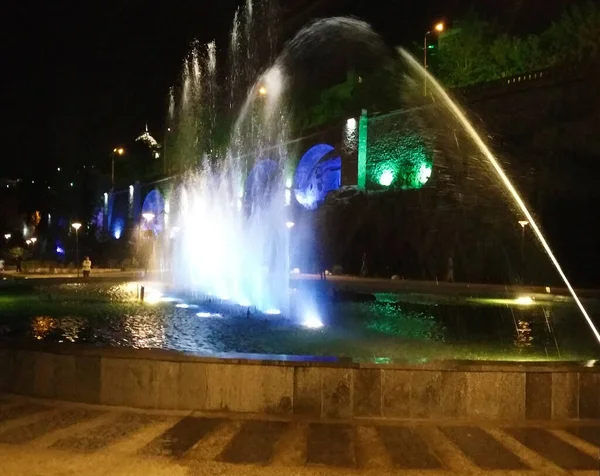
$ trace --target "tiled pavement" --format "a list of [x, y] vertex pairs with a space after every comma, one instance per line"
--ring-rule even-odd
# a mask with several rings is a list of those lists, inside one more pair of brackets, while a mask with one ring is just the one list
[[366, 474], [569, 474], [600, 475], [600, 422], [501, 426], [422, 422], [393, 423], [365, 421], [346, 423], [246, 419], [186, 414], [144, 413], [118, 409], [38, 401], [9, 396], [0, 396], [0, 475], [141, 474], [180, 474], [184, 475], [217, 474], [251, 475]]

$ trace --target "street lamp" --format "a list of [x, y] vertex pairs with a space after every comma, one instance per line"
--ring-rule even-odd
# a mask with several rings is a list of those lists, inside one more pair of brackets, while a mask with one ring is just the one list
[[265, 86], [261, 86], [258, 91], [259, 95], [264, 96], [268, 95], [267, 94], [267, 90]]
[[77, 273], [77, 277], [79, 277], [79, 255], [78, 234], [78, 230], [82, 227], [81, 223], [77, 222], [76, 222], [72, 224], [72, 226], [76, 232], [76, 261]]
[[32, 237], [30, 240], [34, 245], [37, 240], [37, 239], [36, 237]]
[[4, 237], [7, 241], [8, 240], [10, 239], [12, 235], [9, 233], [8, 233], [4, 235]]
[[114, 148], [112, 153], [111, 156], [111, 182], [114, 189], [115, 179], [115, 157], [116, 155], [123, 156], [125, 152], [124, 148], [118, 147], [120, 148]]
[[519, 220], [518, 222], [521, 227], [522, 227], [521, 240], [521, 258], [522, 278], [524, 282], [524, 270], [525, 266], [524, 249], [524, 242], [525, 228], [528, 224], [529, 226], [529, 221], [525, 220]]
[[[144, 212], [146, 213], [142, 213], [142, 216], [146, 222], [146, 226], [149, 227], [149, 222], [153, 220], [155, 218], [155, 214], [151, 212]], [[149, 259], [146, 260], [144, 275], [146, 276], [148, 271]], [[152, 246], [150, 259], [154, 254], [154, 240], [152, 240], [151, 245]], [[140, 234], [141, 236], [142, 227], [140, 222]], [[153, 237], [154, 239], [154, 234]]]
[[[426, 32], [424, 36], [424, 46], [423, 67], [427, 72], [427, 53], [428, 47], [427, 40], [429, 35], [434, 31], [440, 33], [444, 31], [445, 27], [444, 22], [438, 22], [434, 27], [434, 29]], [[424, 87], [424, 96], [428, 95], [427, 94], [427, 77], [425, 74]]]

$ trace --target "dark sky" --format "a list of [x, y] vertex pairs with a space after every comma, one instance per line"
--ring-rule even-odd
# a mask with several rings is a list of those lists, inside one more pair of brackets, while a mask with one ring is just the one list
[[[172, 0], [168, 2], [152, 2], [137, 0], [104, 0], [37, 2], [22, 0], [3, 5], [3, 27], [0, 39], [3, 67], [0, 109], [3, 119], [2, 133], [3, 155], [0, 177], [13, 177], [44, 173], [47, 168], [68, 163], [96, 163], [107, 156], [115, 144], [129, 141], [142, 130], [147, 119], [151, 130], [160, 138], [168, 87], [174, 82], [189, 42], [195, 37], [204, 42], [214, 38], [223, 46], [236, 6], [243, 0]], [[425, 30], [438, 18], [454, 19], [466, 11], [474, 0], [281, 0], [288, 5], [316, 6], [311, 15], [353, 15], [365, 19], [392, 44], [405, 44], [420, 40]], [[545, 26], [569, 0], [478, 0], [481, 9], [499, 20], [507, 29], [527, 31]]]

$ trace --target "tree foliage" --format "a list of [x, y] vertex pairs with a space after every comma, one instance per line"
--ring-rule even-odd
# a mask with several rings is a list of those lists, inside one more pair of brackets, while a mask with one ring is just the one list
[[600, 50], [600, 9], [596, 3], [589, 0], [583, 3], [573, 5], [565, 11], [561, 18], [539, 35], [532, 34], [520, 37], [511, 36], [499, 32], [495, 25], [479, 18], [471, 13], [462, 22], [457, 22], [456, 27], [440, 38], [439, 51], [432, 66], [434, 73], [449, 87], [460, 87], [551, 67], [563, 62], [574, 61], [596, 56]]

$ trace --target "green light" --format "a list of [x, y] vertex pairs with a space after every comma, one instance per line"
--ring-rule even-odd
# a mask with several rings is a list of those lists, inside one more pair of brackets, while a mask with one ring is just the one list
[[363, 109], [359, 122], [358, 152], [358, 160], [357, 183], [359, 189], [364, 190], [366, 185], [367, 167], [367, 140], [368, 122], [367, 111]]
[[[369, 141], [367, 145], [366, 182], [366, 187], [375, 189], [388, 188], [409, 190], [422, 188], [430, 179], [432, 175], [433, 151], [426, 138], [419, 133], [417, 127], [401, 122], [399, 118], [393, 116], [389, 118], [378, 118], [369, 120]], [[404, 133], [398, 132], [404, 128]]]
[[419, 169], [417, 179], [419, 183], [423, 185], [428, 181], [431, 176], [432, 170], [431, 166], [427, 164], [422, 164]]
[[428, 49], [434, 49], [435, 47], [435, 45], [428, 45]]
[[383, 186], [388, 187], [392, 183], [394, 179], [394, 175], [393, 171], [389, 170], [384, 170], [386, 171], [383, 171], [379, 178], [379, 184]]

